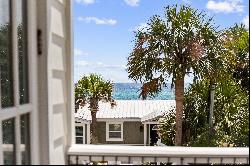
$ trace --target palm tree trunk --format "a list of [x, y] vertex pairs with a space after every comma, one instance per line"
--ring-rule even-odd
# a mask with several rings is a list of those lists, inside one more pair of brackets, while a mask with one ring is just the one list
[[175, 90], [176, 106], [176, 129], [175, 142], [175, 146], [181, 146], [182, 144], [182, 126], [183, 110], [184, 91], [184, 76], [180, 78], [178, 78], [176, 79], [175, 84]]
[[97, 124], [97, 121], [96, 114], [98, 110], [98, 100], [94, 99], [91, 99], [90, 102], [90, 107], [92, 119], [92, 122], [90, 126], [91, 136], [91, 144], [97, 144], [98, 142]]
[[97, 144], [98, 142], [97, 126], [97, 122], [96, 113], [98, 111], [91, 111], [92, 121], [91, 126], [90, 124], [91, 136], [91, 144]]

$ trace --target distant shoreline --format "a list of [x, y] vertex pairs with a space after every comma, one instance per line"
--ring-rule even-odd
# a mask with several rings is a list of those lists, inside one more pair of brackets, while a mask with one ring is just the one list
[[[114, 86], [113, 95], [112, 95], [115, 100], [141, 100], [140, 96], [140, 89], [142, 84], [138, 83], [114, 83]], [[162, 92], [161, 92], [154, 97], [150, 97], [146, 99], [148, 100], [173, 100], [174, 98], [174, 91], [175, 90], [171, 89], [171, 84], [169, 83], [170, 84], [166, 86], [168, 87], [163, 88]]]

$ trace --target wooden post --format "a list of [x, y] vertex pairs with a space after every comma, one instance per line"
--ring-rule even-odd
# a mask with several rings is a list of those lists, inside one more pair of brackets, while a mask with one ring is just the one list
[[88, 123], [87, 126], [87, 144], [90, 144], [90, 123]]
[[150, 147], [150, 140], [151, 142], [150, 135], [150, 124], [148, 124], [148, 143]]
[[147, 138], [147, 124], [144, 124], [144, 146], [146, 146]]

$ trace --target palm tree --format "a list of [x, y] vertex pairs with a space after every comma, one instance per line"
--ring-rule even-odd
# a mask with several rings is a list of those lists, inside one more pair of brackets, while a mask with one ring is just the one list
[[101, 101], [110, 103], [112, 108], [116, 104], [112, 98], [112, 96], [113, 84], [109, 81], [104, 80], [101, 76], [94, 74], [90, 74], [89, 76], [85, 76], [81, 78], [78, 82], [75, 87], [75, 97], [76, 103], [80, 106], [84, 106], [89, 103], [89, 108], [91, 112], [92, 120], [91, 127], [90, 125], [91, 135], [91, 143], [94, 144], [98, 143], [97, 127], [97, 123], [96, 114], [99, 109], [98, 103]]
[[194, 80], [201, 78], [204, 74], [209, 72], [213, 65], [211, 65], [217, 56], [218, 35], [216, 29], [213, 25], [212, 18], [207, 18], [205, 13], [193, 9], [189, 6], [167, 6], [165, 9], [165, 19], [157, 15], [151, 17], [145, 28], [137, 31], [135, 38], [135, 46], [132, 52], [128, 58], [128, 68], [129, 78], [143, 83], [140, 95], [144, 100], [148, 96], [153, 96], [162, 90], [170, 76], [172, 77], [172, 81], [171, 88], [175, 87], [176, 111], [176, 126], [175, 145], [180, 146], [182, 138], [182, 124], [183, 110], [184, 88], [184, 78], [186, 74], [192, 73], [194, 76]]

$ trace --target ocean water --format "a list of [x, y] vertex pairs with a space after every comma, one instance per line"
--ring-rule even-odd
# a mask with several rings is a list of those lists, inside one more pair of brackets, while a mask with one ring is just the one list
[[[139, 97], [140, 91], [140, 87], [141, 89], [142, 84], [130, 83], [115, 83], [114, 85], [113, 94], [113, 98], [116, 100], [138, 100], [142, 99]], [[147, 98], [150, 100], [172, 100], [175, 98], [174, 94], [174, 90], [172, 89], [170, 84], [162, 90], [162, 91], [153, 98]]]

